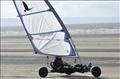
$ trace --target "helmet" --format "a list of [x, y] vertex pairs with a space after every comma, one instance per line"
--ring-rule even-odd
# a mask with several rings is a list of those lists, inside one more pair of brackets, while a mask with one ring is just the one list
[[56, 56], [55, 59], [57, 60], [61, 60], [63, 59], [59, 56]]

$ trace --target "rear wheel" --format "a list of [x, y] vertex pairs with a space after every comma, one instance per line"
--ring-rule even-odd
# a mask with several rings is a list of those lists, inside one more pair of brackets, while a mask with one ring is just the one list
[[41, 67], [43, 68], [40, 68], [39, 72], [39, 76], [42, 77], [46, 77], [48, 74], [48, 69], [45, 67]]
[[92, 68], [91, 71], [92, 75], [95, 77], [99, 77], [101, 74], [101, 69], [97, 66], [96, 66]]

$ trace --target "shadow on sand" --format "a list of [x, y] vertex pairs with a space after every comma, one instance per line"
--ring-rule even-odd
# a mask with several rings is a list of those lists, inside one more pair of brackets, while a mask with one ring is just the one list
[[[63, 75], [58, 77], [69, 79], [108, 79], [104, 77], [97, 78], [90, 76], [80, 76], [68, 75]], [[51, 78], [52, 79], [56, 77], [54, 76], [50, 77], [46, 77], [48, 78]]]
[[[44, 78], [41, 79], [47, 79], [47, 78], [51, 79], [55, 79], [59, 77], [59, 78], [72, 79], [108, 79], [104, 77], [97, 78], [90, 76], [80, 76], [68, 75], [56, 76], [57, 75], [53, 76]], [[38, 78], [40, 77], [34, 76], [2, 76], [2, 78]]]

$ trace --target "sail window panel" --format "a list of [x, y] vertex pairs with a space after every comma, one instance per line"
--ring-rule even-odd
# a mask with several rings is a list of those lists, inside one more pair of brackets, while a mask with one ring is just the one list
[[41, 49], [47, 45], [47, 44], [53, 40], [58, 41], [64, 41], [64, 33], [60, 32], [62, 33], [53, 33], [40, 35], [32, 35], [33, 41], [36, 47], [40, 49]]
[[40, 49], [41, 48], [51, 40], [54, 35], [55, 34], [47, 34], [45, 35], [34, 35], [32, 36], [33, 40], [32, 38], [33, 43], [36, 47], [36, 48]]
[[60, 41], [56, 41], [54, 40], [51, 42], [47, 45], [45, 45], [47, 46], [39, 51], [44, 52], [44, 54], [58, 55], [60, 55], [63, 56], [61, 55], [66, 56], [64, 55], [68, 56], [70, 52], [69, 53], [70, 49], [70, 45], [66, 42]]
[[30, 34], [37, 33], [49, 32], [58, 30], [62, 30], [62, 28], [57, 20], [52, 12], [47, 12], [45, 13], [35, 14], [27, 16], [24, 16], [23, 18], [25, 25], [27, 29]]
[[35, 35], [31, 36], [33, 37], [33, 40], [32, 40], [34, 44], [36, 47], [36, 49], [37, 47], [39, 51], [45, 54], [56, 55], [67, 56], [71, 54], [71, 53], [75, 53], [70, 51], [72, 50], [70, 44], [68, 42], [64, 41], [65, 37], [65, 33], [63, 32], [57, 32], [55, 33], [40, 35]]

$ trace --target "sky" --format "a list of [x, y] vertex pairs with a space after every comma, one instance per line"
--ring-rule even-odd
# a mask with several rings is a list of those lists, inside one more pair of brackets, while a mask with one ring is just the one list
[[[62, 2], [58, 4], [55, 5], [57, 6], [56, 9], [60, 14], [62, 14], [63, 17], [69, 16], [70, 17], [118, 17], [119, 13], [118, 15], [118, 11], [119, 7], [118, 9], [119, 6], [117, 2], [113, 2], [109, 1], [110, 2], [106, 1], [77, 1], [79, 2], [75, 1], [74, 2], [72, 1], [70, 2], [69, 0], [69, 4], [66, 0], [66, 2]], [[62, 6], [62, 8], [58, 8], [60, 7]], [[62, 11], [59, 11], [60, 10]]]
[[[110, 17], [114, 18], [116, 17], [120, 17], [119, 15], [120, 15], [118, 11], [120, 6], [119, 7], [120, 2], [114, 1], [59, 1], [55, 2], [52, 2], [52, 4], [58, 13], [61, 17]], [[1, 1], [1, 18], [16, 18], [17, 14], [17, 13], [14, 6], [12, 1]]]
[[[82, 24], [87, 23], [116, 23], [120, 22], [120, 5], [119, 7], [120, 1], [52, 1], [51, 3], [61, 18], [62, 18], [63, 22], [68, 24], [69, 23], [73, 24], [84, 23]], [[15, 7], [12, 1], [1, 1], [1, 10], [2, 26], [6, 26], [11, 25], [11, 26], [15, 25], [17, 26], [21, 25], [21, 23], [18, 17], [15, 17], [19, 15], [17, 13]], [[16, 19], [18, 20], [15, 20]]]

